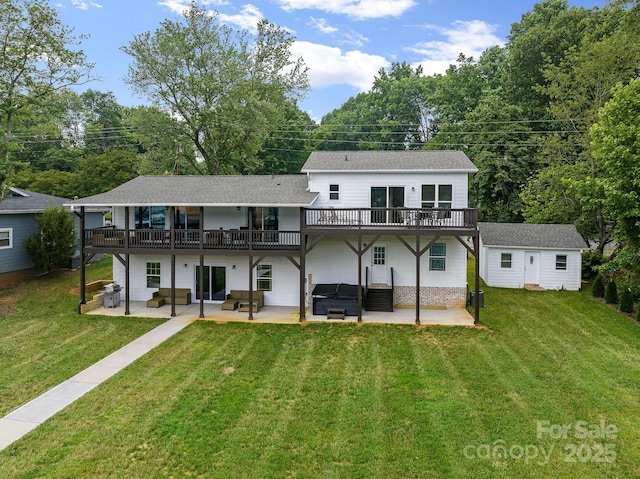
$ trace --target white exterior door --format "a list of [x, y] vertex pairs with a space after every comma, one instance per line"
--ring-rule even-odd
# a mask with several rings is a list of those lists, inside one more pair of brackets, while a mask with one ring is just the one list
[[372, 247], [371, 276], [371, 283], [376, 284], [387, 284], [387, 269], [388, 271], [387, 245], [383, 244], [377, 244]]
[[539, 284], [540, 278], [540, 253], [533, 251], [525, 251], [525, 284]]

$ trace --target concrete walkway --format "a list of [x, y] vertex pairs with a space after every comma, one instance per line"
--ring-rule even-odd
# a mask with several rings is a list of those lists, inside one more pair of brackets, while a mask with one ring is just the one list
[[0, 419], [0, 450], [4, 449], [52, 416], [157, 346], [193, 322], [196, 318], [190, 317], [175, 317], [162, 324], [69, 379], [13, 411]]

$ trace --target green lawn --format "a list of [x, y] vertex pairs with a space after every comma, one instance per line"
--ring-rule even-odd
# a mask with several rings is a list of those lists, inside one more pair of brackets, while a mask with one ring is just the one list
[[[78, 272], [65, 272], [54, 276], [44, 276], [26, 283], [0, 290], [0, 417], [72, 376], [161, 323], [163, 321], [95, 316], [81, 316], [76, 313], [79, 295], [71, 290], [79, 286]], [[87, 280], [111, 278], [111, 258], [87, 266]]]
[[[640, 401], [640, 329], [637, 323], [590, 298], [587, 292], [533, 292], [484, 288], [486, 308], [481, 311], [482, 328], [355, 325], [340, 323], [304, 326], [196, 322], [88, 394], [0, 454], [0, 477], [87, 477], [361, 478], [450, 477], [457, 478], [640, 477]], [[571, 426], [565, 437], [538, 436], [538, 422], [555, 435], [563, 424]], [[602, 423], [609, 437], [583, 437], [585, 429], [596, 435]], [[97, 320], [86, 316], [76, 319], [78, 330]], [[66, 361], [51, 365], [54, 374], [75, 356], [68, 352]], [[83, 355], [80, 339], [67, 347]], [[29, 325], [35, 330], [46, 326], [45, 317]], [[506, 446], [507, 457], [486, 458], [487, 454], [499, 453]], [[30, 369], [28, 357], [21, 358], [25, 372]], [[11, 367], [13, 361], [3, 355], [0, 360]], [[120, 320], [129, 326], [138, 320]]]

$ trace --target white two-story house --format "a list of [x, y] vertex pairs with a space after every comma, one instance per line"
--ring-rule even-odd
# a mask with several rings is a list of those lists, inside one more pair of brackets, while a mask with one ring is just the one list
[[265, 305], [299, 306], [301, 321], [307, 310], [324, 315], [327, 306], [339, 306], [361, 320], [368, 310], [389, 310], [398, 305], [415, 307], [418, 324], [421, 306], [465, 307], [467, 295], [466, 254], [478, 255], [477, 211], [468, 207], [468, 177], [478, 170], [462, 151], [343, 151], [312, 153], [298, 175], [270, 176], [142, 176], [105, 193], [72, 202], [81, 216], [87, 207], [106, 206], [113, 208], [112, 228], [83, 228], [83, 254], [86, 261], [95, 253], [114, 254], [114, 278], [123, 288], [126, 314], [129, 301], [145, 301], [159, 288], [189, 288], [193, 302], [206, 303], [224, 301], [230, 290], [246, 290], [263, 294]]

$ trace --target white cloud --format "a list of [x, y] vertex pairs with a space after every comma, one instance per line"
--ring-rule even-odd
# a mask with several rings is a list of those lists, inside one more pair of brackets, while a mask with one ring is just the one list
[[103, 8], [103, 5], [93, 2], [86, 2], [82, 0], [71, 0], [71, 4], [75, 7], [81, 10], [87, 10], [91, 7], [98, 8]]
[[321, 32], [326, 34], [338, 32], [338, 29], [327, 24], [326, 20], [323, 18], [319, 18], [311, 17], [311, 25], [317, 29]]
[[357, 50], [343, 52], [340, 48], [306, 42], [298, 41], [292, 45], [292, 53], [294, 57], [302, 57], [309, 68], [308, 72], [311, 88], [319, 88], [343, 84], [351, 85], [361, 91], [367, 91], [371, 87], [374, 77], [378, 72], [380, 68], [387, 68], [391, 64], [382, 56], [366, 54]]
[[226, 23], [232, 23], [237, 25], [241, 28], [250, 31], [254, 33], [257, 32], [257, 23], [263, 19], [263, 15], [257, 7], [251, 4], [245, 4], [240, 13], [236, 15], [229, 15], [220, 13], [219, 16], [220, 20]]
[[365, 19], [389, 17], [399, 17], [418, 3], [414, 0], [279, 0], [279, 4], [286, 11], [306, 9], [314, 9], [324, 11], [329, 13], [346, 15], [353, 18], [360, 19]]
[[344, 34], [344, 38], [341, 43], [354, 46], [361, 47], [370, 40], [368, 38], [356, 32], [352, 31]]
[[444, 73], [449, 66], [455, 62], [461, 53], [468, 57], [472, 56], [476, 61], [483, 51], [490, 47], [505, 43], [495, 33], [497, 27], [479, 20], [453, 22], [449, 28], [445, 28], [432, 25], [424, 25], [427, 29], [435, 31], [443, 36], [443, 40], [421, 42], [409, 50], [425, 57], [417, 63], [422, 65], [425, 74]]
[[[163, 1], [159, 1], [157, 4], [168, 8], [175, 13], [182, 15], [182, 13], [190, 7], [192, 0], [165, 0]], [[227, 5], [230, 3], [226, 0], [201, 0], [195, 4], [205, 7], [210, 5], [217, 6]]]

